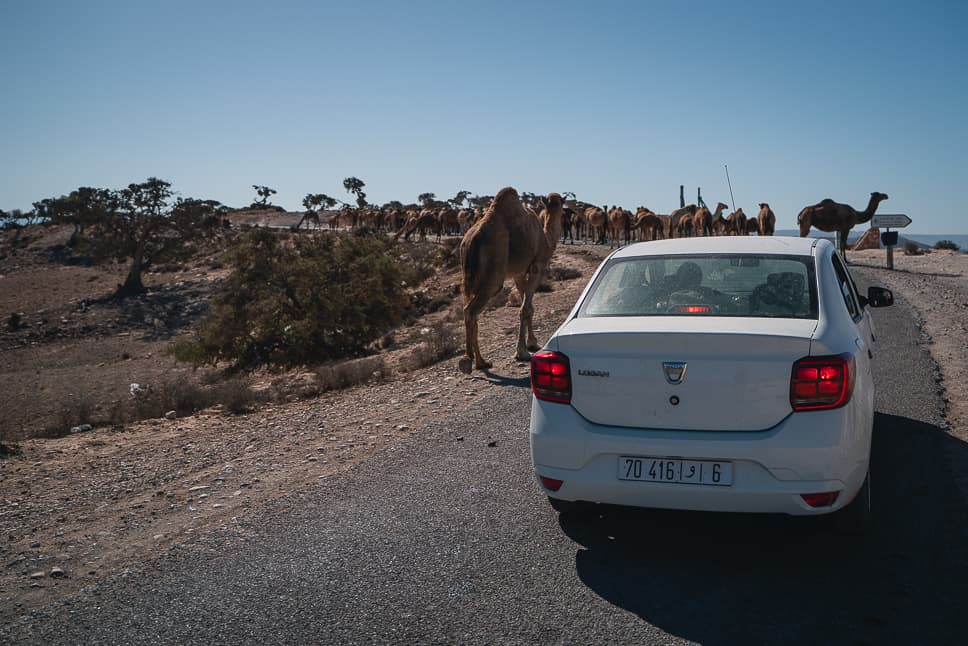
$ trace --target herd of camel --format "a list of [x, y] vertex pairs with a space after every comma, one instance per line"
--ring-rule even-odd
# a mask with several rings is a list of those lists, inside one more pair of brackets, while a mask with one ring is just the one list
[[[461, 372], [470, 373], [473, 369], [486, 370], [493, 366], [481, 354], [478, 335], [478, 320], [488, 301], [500, 292], [506, 279], [511, 277], [521, 297], [520, 322], [515, 358], [521, 361], [530, 360], [530, 352], [541, 349], [533, 332], [534, 294], [547, 270], [559, 239], [565, 240], [575, 229], [584, 226], [599, 232], [599, 242], [605, 242], [606, 229], [610, 229], [614, 240], [621, 235], [629, 243], [635, 229], [646, 239], [654, 240], [658, 237], [723, 234], [746, 235], [755, 231], [758, 235], [773, 235], [776, 219], [768, 204], [762, 202], [757, 217], [747, 219], [740, 208], [724, 219], [721, 213], [729, 207], [720, 202], [712, 214], [705, 206], [688, 205], [668, 215], [658, 215], [643, 207], [634, 215], [618, 206], [608, 210], [589, 205], [581, 209], [569, 209], [558, 192], [539, 199], [532, 209], [524, 205], [515, 189], [508, 187], [499, 192], [483, 215], [469, 226], [460, 243], [461, 288], [464, 300], [463, 314], [465, 326], [466, 353], [458, 363]], [[885, 193], [873, 192], [866, 211], [860, 212], [850, 206], [827, 199], [802, 209], [798, 216], [800, 236], [806, 238], [811, 228], [839, 234], [842, 254], [846, 252], [847, 234], [853, 226], [870, 220], [880, 202], [889, 198]]]
[[[463, 314], [466, 339], [466, 354], [459, 362], [460, 370], [469, 374], [473, 369], [486, 370], [493, 366], [481, 354], [478, 338], [478, 319], [488, 302], [502, 290], [505, 280], [511, 277], [521, 297], [520, 322], [515, 358], [525, 362], [539, 346], [532, 328], [534, 294], [547, 270], [559, 240], [574, 242], [575, 237], [600, 243], [627, 244], [634, 240], [717, 235], [774, 235], [776, 217], [768, 203], [760, 203], [757, 217], [747, 217], [741, 208], [723, 217], [728, 206], [720, 201], [713, 212], [704, 205], [687, 205], [669, 214], [657, 214], [642, 206], [634, 214], [620, 207], [604, 208], [574, 200], [565, 200], [558, 192], [523, 202], [515, 188], [507, 187], [498, 192], [487, 208], [461, 209], [445, 206], [437, 208], [348, 210], [332, 214], [329, 220], [330, 228], [348, 225], [395, 231], [394, 240], [414, 234], [460, 235], [461, 288], [464, 300]], [[812, 228], [838, 234], [841, 255], [845, 255], [848, 232], [855, 226], [870, 221], [880, 202], [889, 198], [885, 193], [873, 192], [865, 211], [828, 199], [801, 209], [797, 219], [800, 236], [805, 238]], [[307, 211], [297, 228], [305, 221], [320, 224], [316, 211]]]

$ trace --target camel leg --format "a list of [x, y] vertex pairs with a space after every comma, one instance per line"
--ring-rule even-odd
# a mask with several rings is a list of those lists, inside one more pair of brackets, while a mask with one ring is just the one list
[[527, 275], [514, 277], [514, 281], [522, 299], [520, 314], [519, 334], [515, 359], [522, 361], [530, 361], [530, 351], [535, 351], [541, 348], [533, 331], [533, 317], [534, 309], [533, 302], [534, 294], [542, 276], [543, 272], [533, 266]]
[[459, 361], [458, 367], [464, 374], [469, 374], [473, 368], [484, 370], [491, 368], [492, 364], [484, 360], [480, 352], [478, 332], [478, 319], [486, 304], [488, 299], [476, 293], [466, 301], [464, 308], [465, 336], [466, 340], [466, 356]]

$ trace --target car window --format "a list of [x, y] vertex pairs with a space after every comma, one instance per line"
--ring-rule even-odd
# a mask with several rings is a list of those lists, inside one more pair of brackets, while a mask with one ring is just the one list
[[845, 305], [852, 319], [857, 319], [862, 313], [852, 281], [842, 261], [838, 255], [834, 254], [831, 256], [835, 274], [837, 277], [839, 289]]
[[812, 257], [745, 254], [725, 254], [721, 255], [693, 255], [651, 256], [610, 260], [599, 274], [579, 312], [579, 316], [655, 316], [659, 315], [817, 318], [817, 302], [814, 265]]

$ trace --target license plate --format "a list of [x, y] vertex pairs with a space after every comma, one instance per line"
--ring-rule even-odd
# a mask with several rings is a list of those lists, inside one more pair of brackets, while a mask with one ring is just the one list
[[698, 484], [720, 486], [728, 486], [733, 483], [732, 462], [683, 460], [657, 457], [620, 456], [618, 460], [618, 479], [623, 480], [685, 484]]

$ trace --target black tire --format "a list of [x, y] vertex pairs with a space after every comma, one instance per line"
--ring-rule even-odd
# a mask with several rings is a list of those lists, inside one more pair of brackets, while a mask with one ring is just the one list
[[862, 535], [869, 531], [872, 519], [871, 475], [869, 469], [863, 484], [855, 497], [850, 503], [835, 514], [838, 529], [843, 533], [849, 535]]

